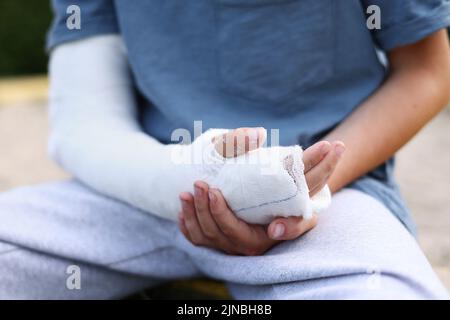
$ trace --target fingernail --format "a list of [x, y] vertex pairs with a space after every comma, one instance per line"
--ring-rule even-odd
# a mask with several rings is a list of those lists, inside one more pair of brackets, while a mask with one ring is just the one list
[[194, 195], [197, 197], [201, 197], [203, 195], [203, 191], [200, 187], [196, 186], [194, 186]]
[[210, 202], [215, 203], [216, 201], [216, 196], [213, 191], [210, 190], [208, 193], [209, 198]]
[[181, 200], [181, 203], [183, 211], [187, 210], [188, 208], [188, 202], [185, 200]]
[[257, 145], [258, 143], [259, 134], [258, 129], [250, 129], [248, 132], [248, 136], [250, 145]]
[[283, 224], [279, 223], [275, 225], [273, 233], [273, 238], [277, 239], [281, 237], [284, 234], [285, 230], [285, 226]]
[[324, 154], [329, 152], [331, 147], [330, 143], [324, 143], [321, 147], [321, 152]]
[[343, 145], [339, 144], [335, 146], [335, 151], [338, 156], [340, 156], [344, 153], [345, 149], [345, 147]]

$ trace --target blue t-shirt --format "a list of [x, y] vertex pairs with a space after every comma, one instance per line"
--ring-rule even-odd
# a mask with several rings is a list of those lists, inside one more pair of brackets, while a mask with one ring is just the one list
[[[194, 120], [203, 121], [203, 128], [233, 128], [245, 126], [263, 126], [269, 129], [279, 129], [280, 145], [300, 144], [305, 148], [319, 140], [344, 119], [383, 83], [388, 71], [378, 53], [400, 46], [413, 43], [450, 24], [450, 0], [444, 0], [172, 0], [53, 0], [55, 19], [49, 34], [47, 47], [51, 48], [60, 43], [106, 33], [121, 33], [127, 48], [130, 65], [134, 76], [141, 113], [142, 126], [147, 133], [163, 142], [170, 142], [171, 133], [177, 128], [193, 129]], [[414, 224], [405, 206], [393, 177], [394, 160], [392, 159], [350, 185], [382, 201], [411, 232], [415, 232]], [[369, 30], [366, 25], [366, 7], [377, 4], [381, 11], [381, 29]], [[67, 29], [67, 6], [77, 4], [81, 10], [81, 29]]]

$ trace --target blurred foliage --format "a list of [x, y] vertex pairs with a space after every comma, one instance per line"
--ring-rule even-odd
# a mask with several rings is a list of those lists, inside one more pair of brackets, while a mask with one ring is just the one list
[[0, 0], [0, 76], [42, 73], [46, 72], [47, 64], [47, 56], [45, 52], [45, 42], [46, 34], [51, 22], [51, 17], [50, 0]]
[[45, 72], [47, 67], [47, 57], [45, 51], [45, 44], [46, 32], [50, 25], [52, 16], [49, 0], [0, 0], [0, 76], [40, 73]]

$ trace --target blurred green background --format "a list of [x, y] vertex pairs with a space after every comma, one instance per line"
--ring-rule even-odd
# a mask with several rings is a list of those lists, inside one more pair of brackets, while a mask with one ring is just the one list
[[46, 73], [47, 58], [44, 47], [47, 29], [50, 25], [52, 15], [50, 5], [50, 0], [0, 0], [0, 76], [27, 75], [41, 73]]
[[47, 64], [47, 57], [45, 51], [45, 41], [47, 29], [50, 25], [52, 16], [49, 0], [0, 0], [0, 76], [6, 76], [42, 73], [46, 72]]

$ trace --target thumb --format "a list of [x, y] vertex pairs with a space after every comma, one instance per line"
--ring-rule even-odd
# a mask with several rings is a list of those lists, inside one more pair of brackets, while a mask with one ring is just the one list
[[265, 129], [261, 127], [256, 128], [241, 128], [235, 129], [225, 134], [214, 137], [212, 140], [215, 146], [216, 151], [224, 157], [229, 158], [236, 157], [245, 153], [249, 151], [254, 150], [258, 148], [263, 145], [266, 139], [267, 134]]
[[267, 233], [269, 238], [276, 240], [292, 240], [297, 238], [302, 235], [316, 226], [318, 221], [317, 217], [318, 216], [314, 214], [311, 219], [304, 219], [301, 217], [292, 216], [285, 218], [278, 218], [271, 222], [267, 229]]

